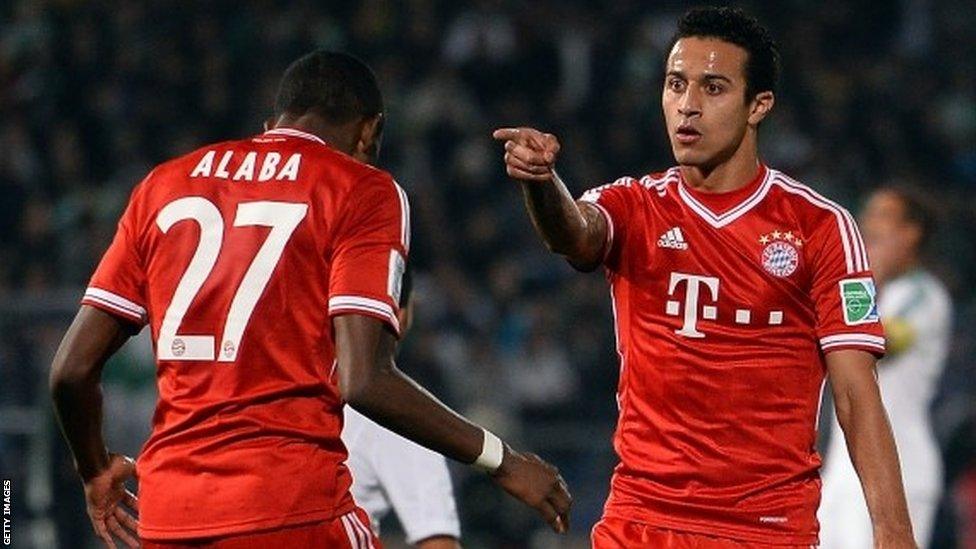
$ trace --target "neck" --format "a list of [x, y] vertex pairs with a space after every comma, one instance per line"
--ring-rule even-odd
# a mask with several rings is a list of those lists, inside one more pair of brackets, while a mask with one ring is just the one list
[[877, 279], [876, 281], [879, 287], [884, 285], [920, 267], [918, 259], [913, 256], [893, 266], [887, 270], [882, 269], [875, 275]]
[[345, 126], [339, 127], [325, 123], [320, 116], [313, 113], [307, 113], [299, 116], [293, 116], [286, 114], [279, 116], [275, 121], [272, 128], [285, 127], [291, 128], [315, 135], [337, 150], [351, 155], [355, 147], [355, 138], [350, 128]]
[[734, 191], [748, 184], [755, 177], [759, 164], [756, 135], [754, 128], [749, 128], [739, 146], [729, 158], [714, 166], [709, 167], [698, 165], [681, 165], [680, 170], [685, 183], [697, 191], [719, 193]]

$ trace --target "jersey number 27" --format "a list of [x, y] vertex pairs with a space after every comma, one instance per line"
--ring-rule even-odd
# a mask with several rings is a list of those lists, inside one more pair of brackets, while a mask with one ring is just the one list
[[272, 228], [267, 238], [254, 257], [233, 297], [220, 340], [220, 353], [216, 349], [214, 335], [180, 335], [177, 331], [192, 301], [211, 272], [221, 250], [224, 228], [222, 215], [214, 203], [203, 197], [193, 196], [178, 199], [166, 205], [157, 216], [156, 223], [164, 234], [175, 224], [184, 220], [193, 220], [200, 226], [200, 239], [186, 271], [180, 280], [161, 324], [157, 345], [159, 360], [206, 361], [234, 362], [246, 327], [257, 302], [267, 285], [289, 239], [307, 213], [308, 204], [265, 201], [246, 202], [238, 205], [233, 226], [266, 226]]

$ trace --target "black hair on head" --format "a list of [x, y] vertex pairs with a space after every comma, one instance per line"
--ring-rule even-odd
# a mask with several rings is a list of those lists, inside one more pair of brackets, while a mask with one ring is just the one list
[[382, 96], [374, 72], [363, 62], [350, 54], [324, 50], [317, 50], [296, 60], [286, 69], [279, 86], [275, 101], [275, 112], [278, 117], [284, 114], [300, 116], [310, 111], [317, 113], [333, 124], [343, 124], [358, 118], [375, 116], [383, 112]]
[[779, 48], [766, 28], [755, 19], [738, 8], [728, 7], [704, 7], [691, 9], [679, 19], [677, 31], [672, 38], [668, 53], [679, 39], [690, 37], [713, 38], [734, 44], [744, 49], [748, 54], [745, 68], [746, 82], [746, 101], [752, 100], [759, 92], [770, 91], [775, 93], [780, 73], [780, 59]]

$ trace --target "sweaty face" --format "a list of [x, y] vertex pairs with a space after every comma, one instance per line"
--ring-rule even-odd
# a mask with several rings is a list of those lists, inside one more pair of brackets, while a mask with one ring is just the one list
[[746, 133], [752, 101], [745, 101], [746, 79], [744, 71], [748, 53], [739, 46], [713, 38], [686, 37], [677, 41], [668, 57], [662, 97], [662, 104], [668, 133], [676, 161], [682, 165], [711, 168], [727, 160], [738, 148]]

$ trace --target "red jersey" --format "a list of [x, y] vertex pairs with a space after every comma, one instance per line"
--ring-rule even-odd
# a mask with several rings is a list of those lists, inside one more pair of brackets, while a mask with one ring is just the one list
[[780, 172], [761, 166], [756, 179], [740, 190], [719, 194], [699, 193], [685, 185], [678, 168], [639, 179], [625, 178], [585, 193], [581, 199], [597, 205], [608, 221], [609, 236], [604, 263], [612, 293], [620, 366], [618, 393], [619, 417], [614, 443], [620, 462], [615, 471], [604, 515], [669, 528], [763, 543], [816, 544], [820, 457], [815, 448], [819, 404], [825, 380], [825, 354], [839, 349], [858, 349], [883, 355], [884, 339], [875, 304], [875, 288], [858, 230], [849, 212]]
[[159, 397], [151, 434], [136, 463], [140, 479], [140, 535], [149, 539], [180, 539], [229, 534], [339, 517], [353, 510], [346, 450], [340, 439], [343, 405], [334, 372], [334, 344], [330, 316], [349, 313], [375, 316], [397, 332], [398, 293], [409, 241], [409, 214], [406, 196], [389, 175], [334, 150], [314, 135], [283, 127], [249, 139], [211, 145], [157, 167], [134, 191], [113, 241], [93, 277], [82, 302], [151, 328], [156, 357]]

